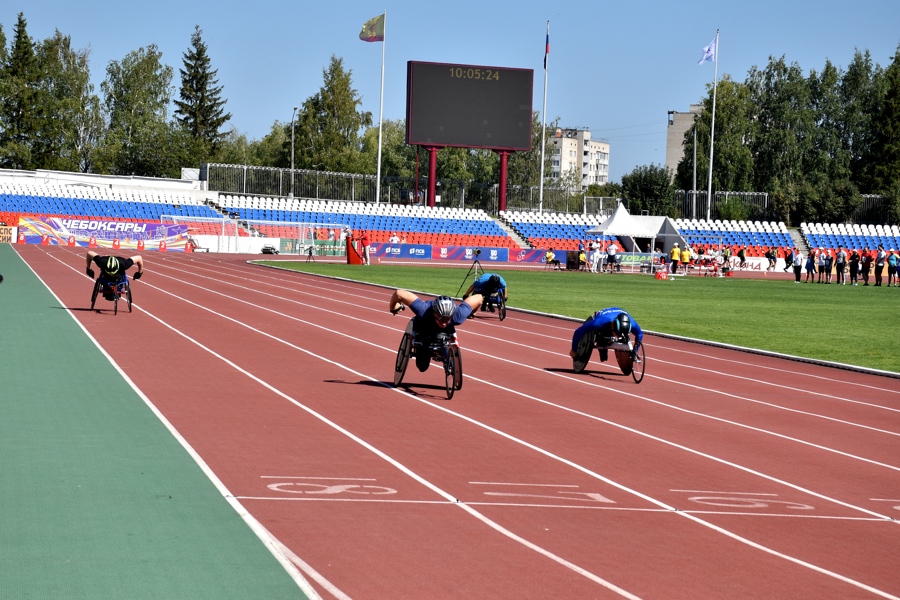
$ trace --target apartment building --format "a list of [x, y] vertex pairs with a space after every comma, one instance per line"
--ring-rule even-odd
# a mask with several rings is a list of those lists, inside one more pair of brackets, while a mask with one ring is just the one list
[[674, 172], [684, 156], [684, 148], [683, 143], [686, 132], [692, 129], [696, 118], [702, 113], [703, 106], [698, 104], [692, 104], [688, 112], [668, 111], [668, 121], [666, 145], [666, 159], [665, 166]]
[[609, 176], [609, 160], [610, 146], [608, 142], [592, 140], [590, 131], [583, 129], [557, 129], [549, 140], [553, 146], [553, 153], [551, 159], [551, 171], [548, 176], [557, 180], [570, 172], [575, 172], [580, 179], [582, 190], [593, 183], [600, 184], [607, 183]]

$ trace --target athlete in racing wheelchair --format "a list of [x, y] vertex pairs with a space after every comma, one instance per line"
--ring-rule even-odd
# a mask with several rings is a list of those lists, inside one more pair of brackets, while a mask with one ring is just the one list
[[[499, 274], [489, 273], [482, 273], [469, 287], [463, 297], [463, 301], [473, 294], [480, 294], [484, 297], [481, 306], [481, 311], [487, 311], [492, 313], [497, 312], [501, 321], [505, 319], [507, 311], [506, 308], [508, 298], [506, 281]], [[474, 312], [469, 318], [474, 316]]]
[[86, 274], [94, 279], [96, 274], [92, 266], [96, 265], [100, 270], [100, 276], [96, 278], [91, 299], [91, 310], [93, 310], [98, 295], [102, 294], [105, 299], [114, 303], [114, 314], [117, 314], [119, 298], [124, 298], [127, 303], [128, 311], [132, 311], [132, 295], [130, 283], [126, 271], [133, 266], [137, 266], [137, 271], [134, 276], [135, 280], [140, 279], [143, 272], [143, 260], [141, 256], [137, 255], [131, 257], [105, 256], [89, 250], [86, 256]]
[[482, 296], [475, 293], [457, 306], [449, 296], [441, 296], [432, 301], [423, 301], [415, 294], [406, 290], [395, 290], [392, 295], [389, 304], [389, 311], [395, 315], [408, 307], [416, 314], [408, 323], [399, 347], [395, 363], [394, 383], [397, 387], [402, 382], [410, 356], [414, 356], [417, 368], [421, 372], [425, 372], [433, 361], [442, 363], [445, 374], [445, 383], [448, 400], [452, 398], [454, 391], [462, 388], [462, 363], [455, 328], [463, 323], [471, 313], [481, 306]]
[[[583, 372], [589, 361], [594, 348], [597, 348], [602, 362], [607, 362], [609, 350], [614, 351], [617, 362], [624, 375], [632, 375], [637, 384], [643, 379], [645, 367], [644, 351], [642, 342], [643, 333], [639, 325], [626, 310], [616, 307], [609, 307], [597, 312], [586, 320], [574, 333], [569, 354], [573, 361], [573, 370], [577, 373]], [[629, 335], [635, 336], [633, 342]]]

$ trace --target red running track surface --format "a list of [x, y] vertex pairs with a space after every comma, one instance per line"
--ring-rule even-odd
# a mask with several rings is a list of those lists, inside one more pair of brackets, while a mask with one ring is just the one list
[[[448, 402], [439, 366], [420, 374], [411, 363], [401, 389], [392, 386], [394, 356], [408, 318], [387, 313], [388, 289], [246, 265], [242, 256], [154, 254], [143, 279], [134, 283], [135, 313], [122, 315], [75, 310], [73, 314], [207, 464], [233, 496], [268, 530], [323, 598], [409, 599], [476, 598], [813, 599], [900, 598], [900, 384], [894, 379], [649, 336], [645, 340], [648, 373], [641, 385], [595, 357], [584, 374], [574, 375], [567, 352], [576, 323], [513, 312], [504, 322], [485, 312], [459, 328], [466, 385]], [[15, 247], [68, 308], [86, 308], [90, 289], [82, 254], [58, 247]]]

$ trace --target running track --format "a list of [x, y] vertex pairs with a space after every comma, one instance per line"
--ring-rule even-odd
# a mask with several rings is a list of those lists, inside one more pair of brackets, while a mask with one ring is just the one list
[[[265, 528], [322, 598], [391, 600], [455, 598], [834, 599], [900, 598], [900, 386], [895, 379], [647, 336], [648, 374], [640, 385], [595, 358], [584, 375], [573, 375], [567, 351], [574, 322], [512, 312], [502, 324], [490, 314], [471, 320], [460, 329], [465, 381], [451, 402], [446, 399], [439, 367], [420, 374], [411, 363], [402, 389], [391, 387], [393, 360], [407, 317], [388, 314], [386, 289], [246, 265], [243, 256], [152, 254], [145, 277], [133, 285], [136, 303], [134, 314], [72, 310], [73, 314], [218, 477], [233, 497]], [[59, 247], [13, 246], [69, 309], [87, 308], [90, 289], [82, 253]]]

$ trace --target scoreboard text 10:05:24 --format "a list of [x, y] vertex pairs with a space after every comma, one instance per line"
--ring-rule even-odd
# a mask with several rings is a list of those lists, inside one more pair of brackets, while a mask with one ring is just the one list
[[449, 68], [451, 78], [462, 79], [468, 79], [492, 81], [500, 81], [500, 70], [491, 69], [467, 68], [457, 66]]

